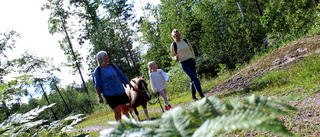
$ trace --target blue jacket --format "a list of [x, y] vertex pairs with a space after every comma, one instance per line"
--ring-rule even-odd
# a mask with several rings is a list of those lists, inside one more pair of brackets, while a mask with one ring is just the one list
[[127, 78], [128, 79], [116, 65], [114, 65], [116, 69], [114, 69], [110, 64], [108, 68], [100, 67], [101, 69], [101, 80], [99, 74], [99, 73], [97, 69], [98, 67], [96, 68], [94, 72], [95, 88], [100, 87], [98, 88], [102, 89], [102, 95], [112, 96], [116, 96], [121, 95], [125, 92], [125, 90], [120, 79], [124, 82], [128, 84], [127, 82]]

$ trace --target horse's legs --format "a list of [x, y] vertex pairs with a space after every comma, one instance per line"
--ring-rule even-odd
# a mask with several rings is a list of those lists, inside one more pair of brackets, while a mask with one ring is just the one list
[[128, 107], [127, 109], [126, 104], [121, 104], [119, 105], [121, 110], [121, 111], [123, 115], [127, 116], [127, 118], [130, 118], [128, 111]]
[[138, 113], [137, 108], [133, 108], [138, 119], [138, 121], [141, 121], [139, 117], [139, 111]]
[[144, 110], [144, 112], [146, 116], [147, 120], [151, 120], [150, 119], [148, 115], [147, 106], [147, 104], [146, 104], [142, 105], [142, 106]]
[[151, 119], [149, 118], [147, 108], [144, 108], [144, 112], [148, 121], [149, 120]]
[[132, 109], [131, 107], [128, 111], [131, 117], [136, 120], [134, 116], [133, 115]]

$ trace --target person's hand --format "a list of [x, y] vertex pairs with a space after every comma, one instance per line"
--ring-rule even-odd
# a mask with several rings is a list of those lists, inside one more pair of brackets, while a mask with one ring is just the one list
[[195, 58], [192, 58], [192, 60], [195, 60]]
[[180, 59], [179, 58], [179, 54], [176, 54], [176, 60]]
[[99, 102], [103, 104], [104, 102], [102, 97], [100, 95], [99, 97]]

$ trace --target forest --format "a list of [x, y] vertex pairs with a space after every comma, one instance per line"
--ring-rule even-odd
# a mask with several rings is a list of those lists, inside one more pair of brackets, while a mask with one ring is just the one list
[[[61, 49], [68, 58], [68, 67], [72, 68], [74, 75], [79, 75], [82, 81], [81, 85], [71, 84], [64, 87], [59, 87], [60, 79], [55, 75], [54, 71], [60, 71], [60, 68], [53, 65], [50, 59], [41, 58], [27, 53], [23, 54], [19, 59], [7, 60], [5, 51], [14, 50], [15, 40], [20, 38], [19, 33], [14, 30], [7, 32], [0, 32], [0, 54], [4, 59], [0, 60], [0, 81], [1, 85], [0, 124], [15, 114], [23, 114], [37, 108], [54, 104], [36, 117], [33, 121], [45, 119], [47, 123], [63, 119], [69, 116], [81, 114], [88, 115], [105, 111], [111, 111], [108, 105], [99, 104], [92, 79], [85, 81], [83, 77], [84, 65], [89, 65], [88, 76], [92, 74], [97, 65], [96, 54], [100, 51], [106, 51], [112, 63], [116, 64], [129, 79], [144, 75], [148, 82], [148, 61], [154, 61], [171, 77], [170, 88], [171, 94], [177, 94], [188, 91], [189, 85], [189, 80], [180, 67], [179, 63], [172, 59], [170, 55], [170, 46], [173, 41], [171, 34], [172, 29], [179, 29], [182, 38], [187, 38], [196, 53], [197, 71], [200, 80], [214, 79], [226, 70], [230, 71], [235, 70], [240, 66], [248, 63], [255, 57], [280, 48], [281, 43], [293, 40], [308, 33], [310, 30], [319, 29], [320, 25], [320, 7], [319, 0], [270, 0], [264, 1], [252, 0], [161, 0], [159, 5], [147, 4], [143, 9], [143, 16], [137, 18], [133, 11], [133, 4], [125, 0], [69, 0], [67, 7], [64, 0], [49, 0], [40, 8], [44, 11], [50, 11], [50, 17], [48, 22], [50, 34], [60, 34], [64, 36], [59, 42]], [[74, 47], [82, 45], [87, 44], [93, 45], [88, 51], [88, 56], [83, 58]], [[3, 78], [11, 73], [21, 74], [12, 81], [5, 82]], [[43, 96], [39, 99], [35, 98], [27, 89], [32, 86], [35, 92]], [[23, 95], [31, 97], [27, 104], [23, 104], [20, 100]], [[51, 92], [44, 91], [44, 86], [50, 86]], [[75, 27], [73, 22], [75, 18], [79, 26]], [[3, 128], [0, 133], [7, 132]], [[140, 43], [134, 47], [134, 42]]]

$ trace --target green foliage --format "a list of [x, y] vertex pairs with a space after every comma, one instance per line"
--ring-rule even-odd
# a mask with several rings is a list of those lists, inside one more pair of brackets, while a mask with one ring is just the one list
[[64, 0], [48, 0], [41, 8], [41, 10], [49, 10], [50, 12], [50, 16], [48, 21], [49, 29], [49, 33], [51, 34], [60, 33], [64, 36], [62, 40], [59, 41], [60, 47], [64, 52], [64, 54], [68, 56], [68, 62], [71, 64], [66, 64], [76, 70], [78, 68], [79, 70], [81, 66], [81, 62], [82, 58], [79, 53], [74, 47], [72, 41], [70, 41], [74, 38], [73, 34], [76, 32], [72, 29], [72, 23], [69, 19], [75, 14], [69, 9], [64, 8]]
[[320, 2], [316, 8], [316, 14], [317, 16], [315, 22], [314, 28], [316, 29], [320, 29]]
[[[315, 11], [319, 3], [314, 0], [293, 0], [289, 1], [283, 0], [272, 0], [265, 3], [265, 8], [263, 16], [261, 18], [261, 23], [265, 29], [270, 35], [276, 37], [272, 39], [279, 39], [283, 41], [288, 40], [292, 40], [292, 38], [306, 34], [314, 25], [319, 17], [318, 16]], [[271, 39], [273, 38], [268, 38]]]
[[[97, 100], [97, 97], [93, 87], [92, 81], [87, 83], [88, 84], [89, 96], [80, 88], [74, 88], [76, 87], [80, 87], [76, 85], [71, 85], [65, 88], [61, 88], [59, 89], [61, 94], [61, 96], [55, 87], [47, 96], [50, 103], [55, 103], [55, 106], [51, 107], [52, 111], [50, 109], [44, 110], [45, 112], [38, 116], [36, 119], [46, 119], [50, 122], [55, 120], [55, 118], [52, 112], [53, 111], [58, 119], [64, 118], [66, 115], [75, 114], [90, 114], [100, 109], [106, 111], [106, 109], [101, 106]], [[20, 107], [14, 111], [11, 108], [10, 114], [17, 112], [20, 113], [25, 113], [38, 106], [44, 106], [48, 104], [47, 100], [46, 100], [44, 94], [41, 99], [39, 99], [31, 98], [28, 103], [29, 104], [23, 104], [19, 105]], [[5, 112], [0, 112], [3, 113]]]
[[[160, 64], [161, 68], [169, 68], [167, 60], [171, 60], [169, 56], [169, 47], [173, 41], [170, 33], [175, 28], [180, 30], [182, 37], [186, 37], [190, 41], [196, 52], [198, 67], [197, 67], [199, 75], [216, 76], [218, 72], [216, 70], [220, 67], [216, 64], [225, 64], [227, 69], [235, 69], [238, 64], [242, 64], [247, 62], [255, 56], [269, 51], [278, 47], [279, 42], [283, 42], [287, 40], [291, 40], [296, 37], [305, 34], [312, 26], [316, 26], [318, 15], [315, 11], [318, 3], [314, 0], [307, 0], [279, 1], [275, 0], [267, 1], [256, 1], [248, 0], [240, 1], [239, 5], [246, 16], [242, 17], [236, 2], [232, 0], [220, 1], [213, 0], [195, 1], [190, 1], [173, 0], [169, 1], [162, 1], [161, 4], [155, 7], [148, 6], [145, 10], [150, 9], [150, 13], [141, 18], [140, 30], [143, 34], [141, 40], [148, 46], [146, 55], [143, 57], [146, 62], [153, 60]], [[262, 11], [261, 14], [257, 12], [257, 3]], [[153, 16], [154, 20], [148, 19]]]
[[[114, 1], [108, 0], [104, 1], [96, 0], [92, 1], [88, 0], [70, 0], [71, 5], [72, 5], [79, 9], [83, 9], [82, 12], [76, 13], [74, 14], [80, 18], [79, 22], [80, 21], [83, 25], [80, 32], [82, 32], [79, 36], [79, 43], [83, 44], [85, 40], [89, 40], [93, 47], [89, 51], [90, 55], [87, 56], [87, 62], [89, 66], [89, 70], [93, 72], [97, 64], [96, 59], [96, 54], [100, 51], [106, 51], [109, 56], [111, 62], [115, 64], [130, 78], [135, 77], [139, 75], [139, 64], [137, 63], [140, 59], [140, 55], [139, 51], [133, 48], [133, 41], [132, 37], [134, 33], [133, 29], [130, 26], [133, 21], [132, 9], [133, 5], [128, 3], [127, 0], [122, 0]], [[103, 8], [106, 12], [99, 13], [98, 8]]]
[[[20, 36], [20, 34], [13, 30], [10, 30], [12, 31], [2, 33], [1, 31], [0, 34], [0, 57], [1, 55], [0, 64], [0, 100], [4, 102], [8, 99], [10, 95], [8, 95], [4, 92], [10, 91], [8, 90], [7, 89], [12, 86], [9, 85], [11, 85], [9, 81], [9, 83], [4, 83], [3, 78], [6, 75], [12, 70], [8, 68], [10, 67], [11, 62], [7, 60], [7, 58], [6, 51], [11, 50], [15, 48], [15, 38], [19, 38]], [[11, 83], [15, 85], [16, 81], [10, 81], [14, 83]]]
[[257, 97], [251, 95], [241, 102], [236, 98], [223, 101], [213, 96], [200, 100], [189, 105], [187, 111], [180, 107], [175, 107], [173, 110], [165, 112], [159, 119], [148, 121], [138, 122], [131, 119], [124, 119], [124, 122], [118, 122], [116, 128], [109, 130], [100, 136], [128, 136], [132, 135], [137, 136], [212, 136], [222, 136], [240, 130], [259, 130], [268, 131], [283, 135], [293, 135], [284, 127], [284, 122], [278, 119], [278, 116], [283, 115], [288, 115], [288, 111], [294, 111], [296, 110], [285, 103], [283, 101], [295, 100], [299, 98], [293, 96], [282, 98], [264, 98], [263, 96]]
[[241, 5], [247, 4], [248, 5], [241, 8], [247, 13], [245, 19], [241, 18], [237, 5], [234, 1], [203, 1], [196, 4], [195, 13], [197, 18], [202, 21], [202, 25], [201, 29], [203, 33], [203, 36], [200, 42], [202, 52], [205, 53], [212, 58], [212, 62], [215, 64], [226, 64], [228, 69], [234, 69], [236, 64], [245, 62], [254, 56], [255, 52], [262, 50], [261, 47], [263, 40], [266, 35], [260, 24], [258, 14], [252, 14], [254, 9], [253, 6], [254, 6], [252, 1], [241, 1]]
[[[24, 95], [28, 95], [28, 92], [24, 89], [22, 88], [24, 87], [28, 84], [32, 84], [32, 81], [30, 81], [31, 75], [23, 75], [21, 76], [15, 77], [14, 80], [8, 82], [1, 85], [0, 86], [0, 109], [1, 107], [0, 112], [1, 116], [0, 121], [1, 122], [11, 115], [12, 114], [19, 110], [20, 106], [19, 102], [21, 97]], [[16, 98], [11, 98], [14, 96]], [[7, 103], [7, 102], [11, 102], [12, 103]]]
[[[216, 62], [214, 58], [211, 56], [207, 54], [202, 54], [202, 55], [196, 58], [196, 64], [197, 72], [201, 77], [205, 76], [206, 77], [213, 77], [217, 75], [217, 70], [218, 67]], [[217, 69], [213, 69], [214, 68], [215, 68]]]
[[170, 94], [176, 94], [184, 92], [188, 90], [189, 89], [190, 91], [190, 80], [187, 75], [183, 72], [179, 64], [177, 62], [174, 67], [167, 73], [170, 78], [170, 81], [168, 83], [169, 87], [167, 88], [167, 92], [170, 92]]
[[[52, 91], [48, 96], [49, 101], [57, 104], [52, 108], [54, 112], [58, 118], [62, 118], [71, 113], [71, 112], [68, 111], [67, 107], [75, 114], [89, 114], [94, 112], [94, 108], [95, 110], [99, 105], [96, 97], [97, 97], [95, 92], [92, 91], [94, 90], [89, 89], [89, 95], [82, 91], [81, 93], [81, 88], [75, 88], [71, 86], [67, 87], [67, 89], [60, 89], [61, 94], [64, 99], [66, 103], [67, 104], [65, 104], [57, 91]], [[48, 119], [49, 120], [53, 122], [54, 118], [51, 111], [50, 110], [46, 110], [46, 115], [41, 115], [40, 118]], [[37, 100], [38, 104], [44, 105], [48, 103], [47, 102], [44, 96], [39, 100], [38, 101]], [[88, 84], [93, 84], [89, 82]]]
[[19, 38], [20, 36], [21, 35], [17, 32], [13, 30], [10, 30], [12, 31], [2, 33], [1, 31], [0, 36], [0, 55], [4, 57], [7, 57], [5, 53], [6, 50], [7, 52], [9, 48], [11, 51], [14, 47], [15, 49], [15, 38]]
[[35, 120], [45, 109], [50, 108], [55, 105], [53, 104], [52, 104], [48, 106], [44, 106], [40, 108], [38, 107], [26, 113], [22, 114], [20, 114], [16, 113], [12, 115], [7, 119], [0, 124], [0, 133], [4, 136], [38, 136], [40, 137], [55, 136], [59, 137], [64, 136], [68, 136], [65, 131], [72, 129], [72, 126], [79, 122], [80, 121], [82, 121], [83, 117], [82, 119], [83, 114], [79, 114], [74, 116], [70, 116], [65, 118], [62, 120], [58, 120], [48, 124], [47, 122], [48, 120], [41, 119], [39, 120]]

